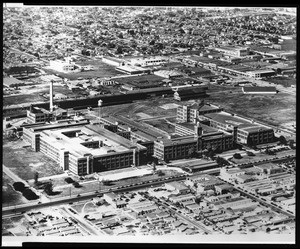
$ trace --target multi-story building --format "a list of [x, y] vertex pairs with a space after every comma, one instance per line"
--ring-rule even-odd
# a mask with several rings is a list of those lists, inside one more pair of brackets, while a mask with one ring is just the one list
[[68, 170], [77, 175], [84, 175], [96, 172], [105, 171], [139, 165], [143, 163], [146, 150], [144, 146], [138, 144], [134, 144], [128, 140], [114, 133], [96, 125], [88, 125], [86, 121], [79, 121], [68, 124], [64, 123], [60, 124], [46, 125], [41, 125], [40, 127], [24, 128], [24, 140], [29, 142], [35, 151], [40, 151], [49, 157], [58, 162], [62, 169]]
[[182, 122], [195, 122], [195, 119], [198, 119], [200, 115], [203, 115], [208, 113], [212, 113], [219, 112], [223, 110], [224, 109], [210, 104], [198, 103], [200, 102], [195, 102], [195, 103], [187, 105], [179, 105], [177, 108], [177, 122], [181, 123]]
[[56, 120], [60, 120], [67, 119], [67, 111], [63, 109], [59, 108], [56, 108], [55, 111], [51, 112], [43, 108], [33, 107], [31, 105], [30, 110], [27, 110], [27, 121], [29, 124], [41, 122], [47, 122]]
[[267, 143], [274, 142], [274, 133], [273, 129], [266, 126], [258, 123], [251, 119], [251, 121], [233, 114], [228, 113], [223, 111], [216, 113], [211, 113], [203, 115], [201, 118], [209, 121], [211, 127], [225, 131], [232, 131], [238, 143], [251, 145], [258, 144], [262, 144]]

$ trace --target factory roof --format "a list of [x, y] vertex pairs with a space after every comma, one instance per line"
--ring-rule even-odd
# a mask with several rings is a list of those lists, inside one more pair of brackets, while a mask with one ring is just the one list
[[[138, 144], [134, 145], [133, 143], [126, 139], [112, 132], [105, 129], [101, 128], [96, 125], [87, 125], [85, 126], [73, 128], [74, 127], [52, 130], [43, 130], [42, 135], [43, 139], [45, 139], [54, 146], [63, 150], [67, 150], [82, 156], [84, 156], [87, 154], [91, 154], [95, 156], [99, 156], [111, 153], [129, 152], [136, 148], [145, 148]], [[96, 143], [99, 142], [99, 145], [94, 148], [89, 148], [83, 145], [86, 143]], [[74, 132], [78, 135], [70, 137], [67, 134], [70, 132]]]

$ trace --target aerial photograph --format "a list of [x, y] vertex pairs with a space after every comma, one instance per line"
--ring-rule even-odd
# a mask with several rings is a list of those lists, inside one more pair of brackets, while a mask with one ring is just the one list
[[3, 82], [2, 195], [2, 246], [21, 246], [23, 242], [78, 242], [207, 243], [273, 243], [296, 244], [296, 79], [297, 7], [155, 6], [116, 6], [18, 5], [3, 3]]

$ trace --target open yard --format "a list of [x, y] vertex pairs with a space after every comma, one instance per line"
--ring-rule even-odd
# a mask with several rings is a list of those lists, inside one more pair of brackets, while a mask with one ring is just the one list
[[229, 87], [217, 86], [212, 86], [208, 92], [209, 96], [205, 101], [224, 107], [225, 110], [230, 111], [249, 118], [253, 118], [256, 120], [268, 123], [268, 124], [277, 126], [278, 125], [283, 127], [286, 123], [295, 122], [296, 120], [296, 100], [295, 96], [286, 93], [280, 92], [275, 95], [243, 95], [241, 88], [235, 87]]
[[56, 162], [51, 159], [47, 157], [41, 152], [35, 152], [28, 146], [24, 148], [26, 144], [22, 140], [10, 141], [5, 138], [3, 140], [3, 164], [7, 167], [18, 176], [24, 180], [28, 180], [33, 179], [36, 171], [39, 173], [39, 177], [43, 177], [50, 176], [63, 173], [63, 171]]

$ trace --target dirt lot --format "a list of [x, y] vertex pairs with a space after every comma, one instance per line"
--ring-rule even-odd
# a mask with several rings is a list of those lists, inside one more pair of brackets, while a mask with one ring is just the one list
[[32, 151], [30, 147], [22, 148], [25, 144], [24, 142], [19, 140], [15, 141], [8, 141], [5, 137], [3, 140], [3, 164], [9, 168], [17, 175], [21, 178], [25, 180], [29, 180], [34, 178], [34, 173], [37, 171], [40, 177], [50, 176], [63, 173], [62, 169], [61, 169], [57, 163], [40, 152], [36, 152]]
[[28, 203], [28, 200], [22, 196], [23, 195], [19, 192], [15, 191], [12, 185], [15, 182], [9, 178], [4, 172], [2, 175], [2, 207], [4, 207]]
[[217, 86], [213, 85], [208, 92], [209, 96], [205, 101], [222, 106], [225, 110], [234, 112], [238, 114], [277, 126], [278, 125], [283, 126], [289, 122], [295, 122], [296, 118], [296, 100], [295, 96], [285, 93], [281, 92], [275, 95], [244, 95], [240, 87], [229, 87]]

